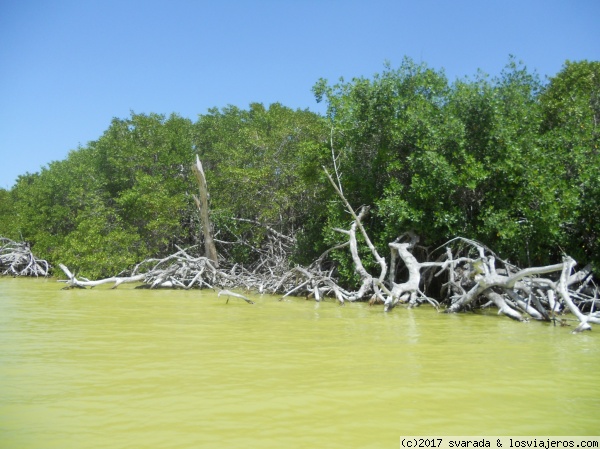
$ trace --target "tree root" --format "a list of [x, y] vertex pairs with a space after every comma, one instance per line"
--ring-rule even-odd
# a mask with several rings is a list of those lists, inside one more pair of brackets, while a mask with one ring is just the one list
[[[208, 288], [220, 290], [219, 296], [236, 297], [252, 303], [246, 296], [230, 291], [235, 289], [288, 296], [302, 296], [319, 301], [326, 297], [334, 297], [341, 305], [348, 301], [369, 301], [370, 305], [382, 303], [385, 311], [390, 311], [400, 303], [413, 307], [426, 302], [437, 308], [445, 306], [445, 313], [454, 313], [494, 304], [498, 309], [498, 313], [518, 321], [538, 320], [564, 324], [564, 314], [570, 312], [580, 323], [573, 332], [592, 329], [590, 324], [600, 324], [600, 312], [594, 310], [596, 303], [600, 303], [598, 288], [593, 285], [589, 266], [578, 272], [572, 272], [576, 262], [567, 256], [561, 264], [521, 269], [503, 261], [477, 242], [462, 238], [454, 239], [443, 246], [444, 254], [435, 261], [419, 262], [411, 252], [417, 241], [416, 236], [409, 234], [410, 242], [395, 241], [389, 244], [392, 251], [388, 281], [381, 281], [387, 270], [387, 263], [378, 277], [370, 275], [361, 262], [358, 252], [355, 233], [361, 218], [367, 213], [362, 211], [348, 231], [343, 231], [349, 238], [349, 245], [341, 244], [338, 248], [349, 247], [361, 280], [359, 290], [350, 291], [340, 285], [333, 275], [334, 270], [325, 271], [321, 267], [323, 256], [309, 267], [297, 266], [285, 271], [276, 271], [263, 261], [260, 265], [261, 269], [250, 270], [238, 265], [227, 268], [223, 263], [219, 269], [208, 258], [191, 256], [190, 249], [180, 249], [176, 253], [161, 259], [149, 259], [137, 265], [128, 276], [118, 276], [92, 281], [75, 277], [66, 266], [58, 264], [68, 278], [66, 288], [85, 288], [110, 283], [116, 288], [124, 282], [141, 282], [143, 288]], [[446, 279], [436, 300], [423, 293], [432, 289], [430, 284], [433, 278], [444, 275]], [[401, 260], [409, 278], [399, 283], [395, 281], [396, 270]], [[584, 306], [589, 308], [586, 314], [582, 311]], [[438, 271], [429, 275], [430, 270]]]
[[51, 266], [47, 261], [35, 257], [26, 243], [13, 241], [7, 238], [0, 237], [0, 272], [2, 275], [23, 276], [48, 276]]
[[[264, 227], [267, 232], [266, 244], [256, 249], [239, 237], [239, 243], [248, 246], [260, 257], [251, 269], [236, 265], [227, 268], [225, 262], [216, 261], [216, 252], [209, 257], [196, 257], [189, 254], [191, 248], [183, 249], [163, 259], [149, 259], [136, 266], [129, 276], [119, 276], [94, 281], [77, 279], [64, 264], [59, 266], [67, 276], [67, 288], [84, 288], [114, 282], [113, 289], [124, 282], [142, 282], [145, 288], [204, 288], [221, 289], [219, 296], [236, 297], [252, 303], [248, 298], [229, 289], [242, 289], [264, 293], [301, 296], [319, 301], [326, 296], [333, 297], [342, 305], [347, 301], [367, 301], [371, 304], [382, 303], [387, 313], [400, 303], [413, 307], [426, 302], [438, 309], [444, 305], [448, 314], [481, 307], [483, 302], [496, 305], [499, 313], [519, 322], [532, 319], [557, 323], [558, 317], [569, 311], [580, 323], [574, 332], [592, 329], [589, 323], [600, 324], [600, 311], [595, 311], [596, 302], [600, 303], [598, 287], [593, 284], [590, 266], [574, 273], [576, 262], [568, 256], [559, 264], [521, 269], [499, 258], [483, 244], [461, 237], [453, 239], [435, 250], [432, 254], [442, 253], [434, 261], [429, 253], [425, 261], [420, 262], [412, 252], [420, 239], [410, 231], [389, 244], [391, 254], [390, 267], [378, 252], [362, 223], [369, 209], [361, 206], [357, 214], [344, 196], [334, 154], [336, 182], [324, 167], [325, 173], [353, 220], [349, 229], [335, 229], [348, 237], [346, 241], [327, 251], [308, 267], [290, 267], [289, 257], [296, 239], [280, 233], [271, 227], [249, 219], [236, 219]], [[348, 247], [356, 272], [360, 278], [359, 290], [350, 291], [340, 285], [333, 275], [335, 269], [323, 270], [322, 263], [329, 252]], [[357, 231], [361, 235], [373, 258], [379, 266], [379, 274], [373, 275], [366, 269], [359, 254]], [[445, 281], [437, 293], [437, 300], [424, 293], [436, 290], [433, 286], [436, 277]], [[405, 272], [405, 281], [397, 282], [398, 271], [402, 268]], [[237, 243], [215, 240], [224, 245]]]

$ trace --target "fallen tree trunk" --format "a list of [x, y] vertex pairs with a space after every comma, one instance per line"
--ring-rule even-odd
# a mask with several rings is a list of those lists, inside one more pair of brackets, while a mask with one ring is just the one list
[[139, 264], [134, 268], [129, 276], [117, 276], [96, 280], [91, 280], [84, 278], [79, 279], [64, 264], [58, 264], [68, 279], [58, 281], [66, 283], [65, 289], [94, 287], [105, 284], [113, 284], [113, 289], [124, 283], [140, 283], [140, 288], [179, 288], [183, 289], [198, 288], [208, 288], [216, 290], [220, 290], [218, 296], [224, 295], [228, 298], [233, 297], [242, 299], [251, 305], [253, 302], [244, 295], [228, 290], [242, 287], [248, 290], [258, 290], [261, 279], [242, 269], [237, 274], [235, 266], [228, 270], [222, 270], [215, 267], [212, 261], [205, 257], [195, 257], [189, 254], [188, 250], [180, 249], [177, 253], [161, 259], [148, 259]]
[[113, 288], [117, 288], [121, 283], [142, 282], [145, 278], [145, 274], [135, 275], [137, 276], [115, 277], [111, 277], [93, 281], [84, 278], [83, 280], [78, 280], [65, 265], [59, 264], [60, 269], [64, 272], [68, 279], [67, 281], [58, 281], [61, 282], [67, 282], [67, 288], [73, 288], [75, 287], [80, 288], [93, 287], [104, 284], [110, 283], [114, 283]]

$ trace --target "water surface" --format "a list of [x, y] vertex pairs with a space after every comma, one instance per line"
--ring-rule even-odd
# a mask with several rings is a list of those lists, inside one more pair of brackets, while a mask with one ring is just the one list
[[600, 412], [600, 329], [574, 336], [567, 329], [536, 322], [524, 324], [494, 315], [440, 314], [427, 307], [414, 310], [397, 309], [386, 315], [381, 308], [356, 303], [340, 307], [333, 301], [319, 304], [299, 298], [279, 302], [277, 297], [257, 295], [253, 306], [233, 297], [228, 304], [212, 292], [136, 290], [129, 286], [62, 291], [55, 280], [0, 278], [0, 448], [280, 448], [397, 448], [400, 435], [598, 435]]

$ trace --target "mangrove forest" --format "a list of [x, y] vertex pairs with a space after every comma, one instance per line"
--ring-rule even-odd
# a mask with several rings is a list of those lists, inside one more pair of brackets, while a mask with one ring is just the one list
[[396, 69], [387, 64], [376, 76], [334, 82], [321, 79], [312, 87], [316, 100], [327, 107], [323, 114], [254, 102], [245, 109], [231, 105], [199, 115], [196, 121], [176, 115], [130, 113], [128, 118], [114, 118], [100, 138], [70, 152], [64, 160], [50, 162], [38, 172], [22, 174], [10, 190], [0, 189], [0, 269], [7, 275], [48, 275], [51, 265], [68, 287], [89, 287], [105, 283], [142, 282], [147, 288], [215, 288], [225, 295], [251, 301], [238, 291], [304, 296], [319, 301], [327, 296], [340, 302], [365, 301], [389, 311], [401, 304], [413, 306], [425, 303], [449, 313], [494, 306], [503, 315], [519, 321], [534, 319], [574, 326], [579, 332], [600, 321], [600, 299], [594, 276], [600, 268], [600, 62], [567, 61], [556, 76], [544, 79], [511, 57], [499, 77], [478, 74], [450, 82], [443, 72], [406, 58]]

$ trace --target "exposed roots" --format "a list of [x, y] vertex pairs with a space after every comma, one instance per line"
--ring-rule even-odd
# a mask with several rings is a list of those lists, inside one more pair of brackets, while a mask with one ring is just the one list
[[[190, 254], [194, 248], [180, 249], [174, 254], [161, 259], [149, 259], [137, 265], [129, 275], [112, 277], [98, 280], [78, 279], [63, 264], [58, 265], [67, 276], [67, 288], [83, 288], [112, 283], [114, 288], [125, 282], [139, 282], [143, 288], [208, 288], [221, 291], [222, 295], [249, 300], [242, 295], [231, 291], [236, 289], [251, 292], [283, 295], [282, 299], [288, 296], [301, 296], [319, 301], [326, 297], [334, 297], [341, 305], [348, 301], [367, 301], [371, 304], [384, 304], [384, 311], [390, 311], [400, 303], [413, 307], [427, 302], [437, 309], [443, 307], [448, 314], [495, 305], [499, 313], [517, 321], [540, 320], [566, 325], [569, 321], [568, 312], [579, 322], [575, 332], [590, 329], [590, 324], [600, 324], [600, 297], [598, 288], [593, 282], [590, 267], [574, 272], [575, 261], [567, 256], [560, 264], [522, 269], [502, 260], [478, 242], [462, 238], [454, 239], [438, 249], [442, 254], [434, 261], [419, 262], [411, 251], [418, 241], [414, 234], [408, 233], [409, 242], [400, 238], [390, 244], [391, 254], [389, 277], [386, 281], [381, 273], [387, 273], [387, 263], [377, 277], [369, 274], [362, 264], [357, 249], [355, 232], [365, 212], [361, 212], [346, 234], [349, 240], [348, 244], [341, 244], [337, 248], [349, 248], [361, 279], [358, 290], [343, 288], [334, 276], [334, 269], [324, 270], [322, 264], [325, 254], [309, 267], [289, 267], [285, 264], [275, 265], [262, 259], [252, 270], [239, 265], [227, 266], [222, 263], [218, 269], [209, 258]], [[404, 270], [403, 282], [397, 282], [396, 277], [400, 265]], [[434, 298], [424, 291], [431, 292], [436, 281], [438, 286]]]
[[[345, 198], [334, 156], [335, 180], [325, 168], [325, 173], [353, 220], [348, 229], [335, 229], [346, 237], [346, 241], [327, 251], [309, 267], [291, 266], [289, 257], [295, 244], [295, 239], [257, 221], [238, 218], [234, 220], [247, 222], [262, 227], [266, 237], [258, 249], [230, 230], [229, 234], [237, 238], [238, 242], [226, 242], [215, 239], [220, 245], [246, 245], [256, 257], [250, 268], [239, 265], [227, 266], [226, 260], [190, 255], [193, 248], [179, 249], [175, 254], [161, 259], [149, 259], [136, 266], [128, 276], [119, 276], [93, 281], [77, 278], [63, 265], [59, 266], [68, 276], [67, 287], [92, 287], [106, 283], [114, 283], [113, 289], [124, 282], [141, 282], [145, 288], [205, 288], [220, 289], [220, 295], [250, 300], [239, 293], [233, 293], [230, 289], [241, 289], [261, 293], [302, 296], [320, 301], [323, 297], [334, 297], [341, 305], [348, 301], [367, 301], [371, 304], [383, 304], [386, 312], [401, 304], [413, 307], [426, 303], [452, 313], [495, 305], [499, 313], [517, 321], [537, 320], [568, 324], [565, 314], [570, 313], [579, 323], [574, 332], [591, 329], [590, 324], [600, 324], [600, 303], [598, 287], [594, 284], [590, 266], [575, 272], [576, 261], [566, 255], [560, 264], [521, 269], [501, 259], [483, 244], [463, 237], [453, 239], [419, 260], [414, 252], [420, 239], [414, 233], [408, 232], [389, 244], [390, 254], [389, 266], [370, 239], [362, 221], [370, 209], [362, 207], [356, 212]], [[360, 284], [356, 290], [350, 290], [341, 286], [336, 278], [334, 269], [323, 269], [323, 262], [330, 252], [348, 247]], [[361, 235], [372, 257], [379, 267], [379, 273], [372, 274], [365, 268], [359, 253], [357, 233]], [[14, 248], [10, 254], [21, 254]]]
[[0, 237], [0, 273], [4, 275], [21, 276], [48, 276], [51, 267], [47, 261], [35, 257], [26, 243], [13, 241], [7, 238]]

